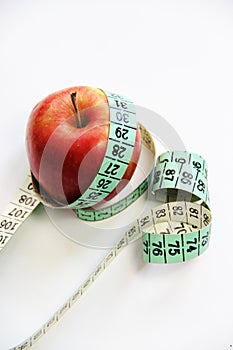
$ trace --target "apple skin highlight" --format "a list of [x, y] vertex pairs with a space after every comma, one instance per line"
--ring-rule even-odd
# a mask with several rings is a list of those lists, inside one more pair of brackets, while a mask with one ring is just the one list
[[[82, 86], [78, 86], [65, 89], [51, 94], [36, 105], [32, 111], [28, 121], [26, 132], [26, 146], [29, 163], [33, 179], [37, 189], [44, 202], [56, 206], [63, 206], [72, 203], [79, 198], [89, 186], [94, 179], [102, 163], [106, 150], [109, 132], [109, 108], [107, 99], [104, 92], [97, 88]], [[135, 147], [129, 164], [123, 177], [113, 192], [109, 194], [105, 200], [111, 199], [124, 188], [126, 184], [131, 178], [134, 172], [138, 162], [141, 150], [141, 138], [139, 126], [137, 129]], [[75, 111], [71, 96], [72, 93], [76, 93], [76, 103], [82, 122], [82, 127], [77, 127], [75, 116]]]

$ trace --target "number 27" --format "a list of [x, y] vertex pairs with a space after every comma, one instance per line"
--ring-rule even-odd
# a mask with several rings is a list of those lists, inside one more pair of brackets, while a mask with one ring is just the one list
[[117, 170], [119, 169], [120, 165], [116, 164], [113, 164], [111, 161], [110, 163], [107, 168], [106, 168], [104, 172], [107, 174], [110, 174], [114, 176], [115, 175], [117, 175]]

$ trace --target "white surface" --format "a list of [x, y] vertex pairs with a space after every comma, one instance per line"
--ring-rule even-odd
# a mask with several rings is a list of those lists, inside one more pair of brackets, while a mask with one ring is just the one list
[[[151, 348], [161, 350], [207, 350], [228, 350], [233, 342], [233, 318], [232, 249], [233, 241], [231, 217], [232, 185], [232, 142], [233, 50], [232, 42], [233, 28], [233, 1], [180, 1], [148, 1], [84, 1], [13, 1], [1, 0], [0, 7], [1, 53], [0, 58], [1, 133], [0, 211], [14, 195], [15, 190], [21, 183], [28, 169], [24, 145], [25, 129], [29, 113], [36, 102], [51, 92], [74, 85], [92, 85], [130, 96], [139, 105], [152, 109], [168, 120], [182, 138], [188, 150], [202, 154], [208, 160], [210, 193], [214, 220], [210, 248], [200, 257], [185, 264], [165, 265], [144, 265], [140, 259], [140, 243], [136, 242], [122, 252], [92, 286], [87, 293], [33, 349], [37, 350], [84, 349], [104, 349]], [[78, 283], [100, 258], [102, 251], [84, 248], [68, 240], [57, 231], [42, 208], [27, 220], [0, 255], [0, 349], [5, 350], [21, 341], [45, 321], [55, 308], [63, 303]]]

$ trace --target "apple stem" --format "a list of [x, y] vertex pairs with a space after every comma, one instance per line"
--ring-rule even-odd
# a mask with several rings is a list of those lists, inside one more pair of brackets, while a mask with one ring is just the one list
[[72, 102], [75, 112], [75, 117], [76, 127], [78, 128], [82, 128], [82, 122], [80, 113], [77, 107], [76, 98], [77, 94], [77, 90], [76, 92], [71, 93], [71, 98]]

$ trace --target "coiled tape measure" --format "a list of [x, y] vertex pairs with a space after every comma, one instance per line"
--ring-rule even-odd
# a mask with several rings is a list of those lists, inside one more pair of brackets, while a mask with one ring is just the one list
[[[183, 262], [199, 256], [206, 250], [209, 244], [211, 225], [211, 215], [209, 201], [207, 177], [207, 164], [201, 156], [184, 151], [165, 152], [157, 158], [156, 167], [152, 163], [150, 173], [135, 190], [120, 201], [108, 207], [95, 209], [90, 209], [90, 205], [95, 206], [107, 196], [117, 185], [124, 174], [132, 155], [134, 146], [137, 126], [135, 107], [132, 102], [122, 96], [106, 92], [110, 110], [110, 127], [108, 143], [106, 153], [98, 173], [90, 186], [76, 202], [65, 207], [76, 211], [77, 216], [82, 220], [91, 221], [103, 220], [118, 214], [138, 199], [147, 189], [151, 190], [155, 200], [164, 203], [154, 207], [137, 219], [97, 267], [93, 273], [87, 278], [73, 294], [42, 327], [26, 340], [10, 350], [30, 349], [63, 315], [84, 293], [87, 289], [115, 258], [121, 250], [136, 238], [141, 237], [143, 256], [144, 261], [150, 263], [168, 263]], [[29, 174], [24, 184], [20, 187], [14, 200], [9, 203], [4, 211], [0, 216], [0, 252], [5, 246], [20, 226], [41, 202], [34, 190], [33, 181]], [[150, 150], [155, 158], [155, 150], [152, 135], [139, 123], [143, 146]]]

